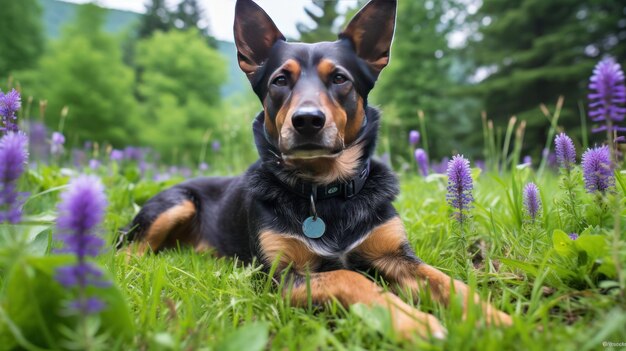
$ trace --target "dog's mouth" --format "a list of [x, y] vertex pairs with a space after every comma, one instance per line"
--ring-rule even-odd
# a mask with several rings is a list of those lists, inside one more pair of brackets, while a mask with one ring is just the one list
[[288, 151], [283, 153], [282, 155], [284, 159], [303, 159], [326, 158], [334, 158], [338, 156], [342, 153], [343, 149], [331, 148], [326, 147], [322, 145], [316, 144], [309, 143], [300, 145], [296, 147], [292, 148]]

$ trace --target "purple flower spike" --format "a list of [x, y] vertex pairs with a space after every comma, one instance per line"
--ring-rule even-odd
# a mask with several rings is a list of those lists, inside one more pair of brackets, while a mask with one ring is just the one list
[[15, 114], [21, 107], [21, 97], [19, 92], [13, 89], [5, 95], [0, 90], [0, 116], [2, 116], [3, 125], [2, 130], [8, 132], [15, 132], [19, 130], [15, 121], [17, 118]]
[[113, 149], [110, 154], [110, 160], [118, 162], [123, 160], [124, 158], [124, 152], [120, 150], [114, 149]]
[[28, 140], [27, 136], [20, 132], [9, 132], [0, 139], [0, 222], [18, 223], [21, 219], [21, 210], [20, 195], [17, 191], [17, 181], [24, 171], [28, 158], [27, 146]]
[[97, 267], [87, 262], [86, 258], [90, 256], [96, 256], [104, 244], [104, 240], [95, 235], [96, 230], [103, 218], [106, 202], [103, 186], [98, 177], [83, 175], [71, 180], [68, 190], [61, 195], [61, 201], [58, 206], [59, 216], [57, 220], [58, 238], [64, 243], [64, 248], [60, 251], [74, 254], [77, 258], [77, 263], [72, 266], [64, 267], [57, 269], [56, 280], [65, 287], [76, 287], [81, 297], [70, 304], [71, 309], [83, 315], [97, 312], [104, 308], [104, 304], [95, 302], [99, 300], [85, 296], [85, 289], [89, 286], [101, 287], [110, 284], [103, 280], [102, 273]]
[[51, 153], [54, 155], [59, 155], [63, 153], [63, 147], [65, 143], [65, 138], [63, 134], [59, 132], [53, 132], [51, 138]]
[[576, 233], [572, 233], [568, 234], [568, 235], [571, 240], [575, 240], [578, 239], [579, 235]]
[[470, 207], [473, 200], [472, 189], [473, 191], [473, 185], [469, 161], [461, 155], [455, 155], [452, 160], [448, 162], [447, 173], [448, 177], [447, 198], [449, 205], [456, 209], [455, 214], [456, 219], [462, 224], [465, 218], [465, 213]]
[[540, 212], [542, 206], [541, 199], [539, 195], [539, 191], [537, 186], [531, 182], [526, 185], [523, 191], [523, 201], [525, 209], [528, 214], [532, 220], [535, 220]]
[[100, 166], [101, 164], [99, 160], [95, 159], [90, 159], [89, 164], [89, 168], [93, 170], [97, 170]]
[[582, 162], [583, 174], [586, 188], [589, 193], [593, 193], [597, 191], [603, 193], [608, 189], [614, 185], [613, 166], [612, 168], [609, 146], [602, 146], [591, 149], [589, 149], [582, 155]]
[[411, 130], [409, 134], [409, 143], [413, 146], [417, 145], [419, 143], [420, 139], [420, 133], [416, 130]]
[[592, 91], [588, 96], [590, 101], [589, 106], [589, 116], [593, 122], [602, 122], [606, 125], [593, 129], [592, 132], [596, 132], [605, 131], [611, 128], [610, 133], [614, 130], [625, 131], [626, 128], [612, 126], [615, 123], [623, 121], [626, 114], [626, 110], [623, 106], [626, 102], [626, 88], [624, 84], [624, 74], [619, 64], [618, 65], [613, 58], [609, 57], [599, 62], [595, 67], [590, 82], [589, 87]]
[[421, 173], [424, 177], [428, 176], [429, 170], [429, 166], [428, 157], [426, 153], [423, 149], [419, 148], [415, 150], [414, 155], [416, 161], [418, 166]]
[[209, 169], [209, 165], [205, 162], [201, 162], [199, 166], [199, 170], [202, 172], [204, 172], [208, 170]]
[[215, 152], [219, 152], [221, 149], [221, 142], [216, 140], [212, 142], [212, 150]]
[[555, 137], [555, 146], [557, 161], [560, 167], [566, 170], [566, 171], [570, 171], [572, 167], [576, 162], [576, 153], [574, 145], [571, 139], [565, 133], [561, 133]]

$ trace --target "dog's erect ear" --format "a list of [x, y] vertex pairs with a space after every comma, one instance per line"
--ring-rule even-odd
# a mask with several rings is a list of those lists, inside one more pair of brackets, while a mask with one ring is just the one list
[[279, 40], [285, 40], [285, 38], [264, 10], [251, 0], [237, 0], [235, 9], [234, 34], [238, 57], [239, 65], [242, 70], [249, 78], [267, 59], [272, 46]]
[[351, 41], [355, 49], [358, 56], [366, 61], [377, 74], [389, 63], [389, 53], [392, 41], [394, 30], [397, 4], [397, 0], [371, 0], [368, 4], [363, 7], [354, 17], [343, 32], [339, 36], [340, 39], [347, 39]]

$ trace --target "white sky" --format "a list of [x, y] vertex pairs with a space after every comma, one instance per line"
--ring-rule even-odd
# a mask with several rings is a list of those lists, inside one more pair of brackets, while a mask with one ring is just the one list
[[[297, 22], [307, 22], [308, 17], [303, 10], [305, 6], [311, 6], [311, 0], [255, 0], [270, 16], [284, 35], [288, 37], [297, 37], [298, 33], [295, 26]], [[217, 38], [223, 40], [233, 41], [232, 27], [234, 16], [234, 9], [236, 0], [200, 0], [199, 2], [208, 16], [210, 22], [211, 34]], [[97, 0], [95, 2], [104, 7], [114, 8], [139, 12], [144, 12], [146, 0]], [[352, 7], [356, 6], [357, 0], [340, 0], [341, 8]], [[70, 2], [83, 3], [90, 2], [90, 0], [65, 0]], [[175, 5], [178, 1], [172, 0], [167, 1]]]

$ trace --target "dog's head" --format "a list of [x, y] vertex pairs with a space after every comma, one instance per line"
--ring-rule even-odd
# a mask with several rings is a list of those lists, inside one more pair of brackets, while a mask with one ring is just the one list
[[288, 43], [267, 14], [251, 0], [238, 0], [236, 4], [234, 30], [239, 66], [246, 75], [264, 107], [264, 123], [267, 136], [280, 152], [285, 162], [302, 165], [324, 159], [336, 159], [355, 143], [361, 130], [366, 123], [366, 111], [367, 97], [381, 71], [389, 63], [389, 53], [395, 25], [396, 0], [372, 0], [357, 13], [336, 41], [310, 44], [298, 43]]

